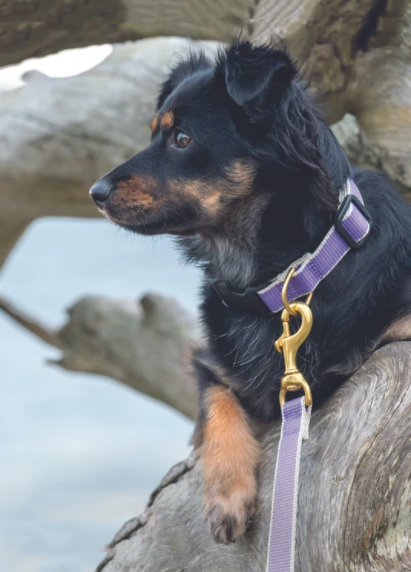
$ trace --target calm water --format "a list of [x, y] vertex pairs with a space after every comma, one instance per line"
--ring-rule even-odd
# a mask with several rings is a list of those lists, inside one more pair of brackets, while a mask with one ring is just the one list
[[[45, 362], [58, 356], [59, 352], [39, 341], [0, 313], [0, 442], [1, 457], [0, 472], [0, 572], [91, 572], [103, 556], [101, 549], [125, 520], [142, 512], [149, 494], [172, 464], [186, 457], [189, 451], [187, 442], [193, 424], [176, 412], [107, 378], [67, 372]], [[138, 298], [149, 291], [176, 297], [186, 308], [195, 312], [198, 275], [194, 269], [181, 267], [169, 241], [161, 239], [155, 240], [128, 236], [105, 222], [55, 218], [39, 220], [30, 227], [13, 252], [0, 275], [0, 294], [49, 324], [56, 326], [64, 321], [64, 310], [85, 294], [101, 294], [114, 298]]]

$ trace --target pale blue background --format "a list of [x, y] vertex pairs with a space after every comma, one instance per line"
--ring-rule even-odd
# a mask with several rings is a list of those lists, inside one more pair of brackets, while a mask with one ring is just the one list
[[[189, 451], [187, 443], [193, 424], [174, 411], [111, 380], [102, 377], [72, 373], [45, 363], [45, 359], [58, 357], [59, 352], [39, 341], [0, 312], [0, 572], [91, 572], [104, 555], [101, 549], [125, 520], [141, 512], [150, 493], [171, 465], [186, 457]], [[65, 309], [85, 294], [101, 294], [116, 298], [138, 298], [149, 291], [176, 297], [186, 308], [195, 312], [198, 277], [196, 269], [181, 266], [169, 240], [134, 237], [103, 221], [55, 218], [39, 220], [32, 224], [14, 250], [0, 274], [0, 294], [53, 327], [63, 323]]]

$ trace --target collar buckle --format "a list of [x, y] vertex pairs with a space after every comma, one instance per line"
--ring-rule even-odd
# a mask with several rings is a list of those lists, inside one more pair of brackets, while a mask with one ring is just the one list
[[[362, 202], [353, 194], [348, 194], [344, 199], [337, 212], [334, 226], [336, 231], [347, 244], [351, 248], [355, 250], [361, 248], [369, 235], [369, 231], [371, 227], [371, 215]], [[360, 213], [368, 223], [369, 227], [368, 233], [359, 241], [357, 242], [350, 232], [342, 224], [351, 205], [357, 208]]]

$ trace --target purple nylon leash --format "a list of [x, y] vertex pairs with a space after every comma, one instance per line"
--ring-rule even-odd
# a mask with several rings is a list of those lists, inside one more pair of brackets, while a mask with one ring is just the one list
[[308, 435], [311, 412], [311, 407], [307, 408], [305, 404], [305, 397], [300, 397], [285, 403], [282, 409], [283, 420], [275, 473], [272, 503], [272, 511], [270, 529], [266, 572], [294, 572], [296, 524], [298, 497], [298, 487], [302, 441], [308, 439]]
[[[295, 262], [266, 287], [258, 292], [258, 296], [273, 313], [284, 309], [281, 316], [284, 330], [283, 336], [275, 343], [276, 349], [284, 354], [285, 366], [285, 374], [281, 381], [280, 401], [283, 419], [274, 480], [266, 572], [294, 572], [295, 558], [296, 524], [298, 501], [298, 489], [302, 441], [308, 439], [308, 434], [312, 399], [309, 387], [296, 364], [297, 350], [311, 331], [312, 315], [307, 305], [300, 302], [290, 304], [291, 301], [313, 292], [318, 284], [327, 276], [350, 250], [360, 247], [364, 238], [370, 233], [370, 218], [358, 189], [352, 180], [348, 180], [340, 194], [340, 206], [336, 221], [315, 252], [307, 254]], [[295, 314], [296, 309], [303, 321], [299, 332], [292, 335], [288, 322], [291, 314]], [[286, 390], [304, 389], [305, 396], [286, 402], [285, 397]], [[307, 325], [310, 320], [303, 318], [307, 311], [311, 319], [311, 324]]]
[[[296, 523], [297, 515], [300, 465], [302, 441], [308, 439], [309, 424], [311, 415], [312, 399], [311, 389], [298, 367], [297, 360], [298, 350], [310, 334], [313, 323], [313, 316], [309, 306], [312, 296], [312, 292], [305, 302], [288, 302], [288, 289], [295, 271], [292, 267], [284, 282], [282, 296], [284, 307], [281, 316], [283, 327], [283, 333], [274, 345], [275, 349], [283, 354], [285, 369], [281, 382], [279, 397], [282, 414], [282, 425], [277, 457], [273, 489], [271, 517], [266, 572], [294, 572], [295, 556]], [[290, 319], [293, 315], [301, 319], [300, 328], [292, 334], [290, 326]], [[287, 391], [303, 390], [305, 396], [286, 401]]]

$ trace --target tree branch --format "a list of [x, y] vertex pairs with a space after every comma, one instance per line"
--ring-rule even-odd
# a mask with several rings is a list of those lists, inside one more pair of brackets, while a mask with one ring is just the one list
[[148, 37], [163, 36], [178, 36], [225, 41], [229, 41], [238, 29], [246, 28], [250, 17], [250, 10], [254, 4], [253, 0], [89, 0], [55, 0], [51, 2], [39, 2], [35, 0], [2, 0], [0, 4], [1, 17], [0, 34], [2, 49], [0, 53], [0, 66], [19, 62], [30, 57], [38, 57], [66, 49], [106, 43], [119, 43]]
[[132, 388], [167, 404], [191, 418], [195, 418], [197, 406], [197, 393], [190, 366], [192, 346], [199, 337], [192, 319], [174, 300], [154, 295], [147, 295], [138, 302], [117, 302], [102, 298], [90, 297], [82, 299], [68, 311], [69, 320], [60, 330], [54, 331], [16, 308], [8, 301], [0, 298], [0, 309], [36, 336], [49, 344], [62, 350], [62, 357], [54, 363], [68, 370], [92, 373], [111, 377]]
[[59, 349], [63, 349], [63, 345], [57, 334], [39, 321], [18, 309], [8, 301], [0, 297], [0, 309], [4, 311], [7, 315], [17, 322], [26, 329], [48, 344]]

